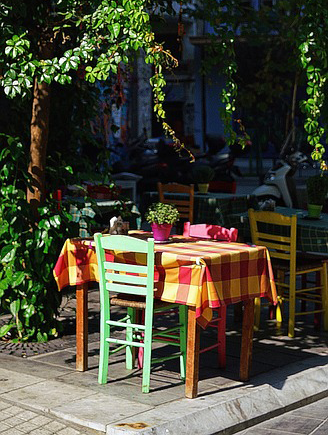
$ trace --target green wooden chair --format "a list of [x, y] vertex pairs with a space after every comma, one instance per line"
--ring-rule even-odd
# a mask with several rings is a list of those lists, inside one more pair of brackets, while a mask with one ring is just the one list
[[[142, 392], [148, 393], [150, 386], [150, 372], [152, 364], [175, 358], [180, 358], [180, 377], [185, 380], [186, 360], [187, 306], [183, 305], [165, 303], [154, 299], [154, 239], [143, 240], [129, 236], [117, 235], [106, 236], [99, 233], [94, 235], [99, 271], [99, 277], [101, 314], [100, 323], [100, 356], [98, 382], [102, 384], [107, 383], [109, 355], [126, 348], [126, 369], [133, 369], [135, 361], [135, 347], [143, 347], [143, 359]], [[153, 318], [154, 312], [167, 311], [168, 307], [173, 308], [179, 307], [179, 323], [169, 328], [158, 330], [153, 329]], [[179, 346], [179, 351], [164, 357], [152, 359], [152, 341], [168, 342], [169, 345]], [[111, 320], [110, 307], [116, 305], [127, 308], [127, 315], [119, 320]], [[138, 263], [142, 261], [142, 264], [128, 264], [122, 262], [124, 253], [128, 253], [130, 260], [132, 252], [138, 256]], [[125, 332], [125, 339], [115, 338], [111, 335], [111, 327], [122, 328]], [[145, 310], [144, 323], [137, 322], [137, 310]], [[112, 254], [114, 260], [106, 262], [105, 251]], [[116, 296], [109, 296], [110, 292], [116, 293]], [[117, 345], [110, 349], [110, 343]]]

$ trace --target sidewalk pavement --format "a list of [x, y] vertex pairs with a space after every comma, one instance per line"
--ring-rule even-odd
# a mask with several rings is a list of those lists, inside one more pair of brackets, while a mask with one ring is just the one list
[[[99, 433], [114, 435], [148, 435], [231, 434], [290, 410], [304, 405], [328, 395], [328, 334], [315, 331], [310, 320], [307, 326], [299, 322], [295, 339], [288, 339], [285, 330], [277, 332], [272, 322], [267, 321], [264, 313], [261, 324], [262, 329], [254, 335], [253, 363], [250, 382], [244, 384], [238, 380], [241, 324], [237, 322], [232, 305], [228, 309], [227, 332], [227, 370], [218, 369], [215, 351], [201, 354], [200, 367], [199, 396], [195, 399], [184, 399], [184, 386], [179, 379], [178, 362], [174, 360], [154, 367], [151, 377], [151, 393], [141, 394], [141, 370], [126, 371], [124, 364], [124, 353], [113, 356], [109, 371], [109, 382], [105, 385], [98, 385], [97, 380], [99, 349], [99, 297], [97, 291], [91, 291], [89, 296], [89, 370], [82, 373], [75, 370], [74, 299], [69, 299], [62, 307], [61, 319], [67, 335], [48, 344], [18, 346], [1, 342], [0, 351], [0, 400], [1, 418], [10, 429], [0, 432], [6, 435], [19, 435], [29, 433], [33, 435]], [[214, 332], [211, 328], [202, 334], [203, 345], [211, 344], [215, 338]], [[49, 419], [45, 425], [28, 432], [28, 426], [40, 421], [36, 415]], [[50, 432], [56, 425], [66, 425], [61, 430]], [[30, 419], [23, 423], [24, 415]]]
[[270, 419], [251, 428], [241, 432], [238, 432], [238, 435], [286, 435], [290, 434], [327, 435], [328, 431], [328, 398], [324, 398], [313, 403], [286, 413], [278, 417]]

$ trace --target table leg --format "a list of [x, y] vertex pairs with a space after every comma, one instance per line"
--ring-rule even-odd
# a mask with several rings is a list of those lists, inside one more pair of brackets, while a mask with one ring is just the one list
[[88, 283], [76, 286], [76, 370], [81, 371], [86, 371], [88, 368]]
[[188, 398], [194, 398], [197, 396], [198, 388], [199, 366], [199, 358], [200, 336], [200, 328], [196, 321], [196, 308], [189, 306], [188, 309], [188, 325], [187, 348], [186, 375], [185, 396]]
[[252, 358], [253, 339], [254, 321], [254, 299], [251, 299], [244, 301], [244, 308], [242, 330], [241, 355], [240, 358], [240, 381], [249, 381]]

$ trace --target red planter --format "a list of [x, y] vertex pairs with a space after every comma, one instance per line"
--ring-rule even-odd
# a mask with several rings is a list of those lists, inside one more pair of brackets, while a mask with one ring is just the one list
[[172, 226], [172, 224], [160, 224], [152, 223], [151, 226], [154, 238], [157, 241], [164, 241], [168, 240]]

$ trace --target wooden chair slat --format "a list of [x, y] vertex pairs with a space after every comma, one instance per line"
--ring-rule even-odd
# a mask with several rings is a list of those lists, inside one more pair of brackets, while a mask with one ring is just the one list
[[147, 286], [147, 276], [139, 276], [124, 274], [107, 272], [106, 271], [105, 276], [106, 280], [119, 283], [132, 284]]
[[[255, 245], [262, 245], [269, 249], [271, 257], [276, 259], [285, 260], [286, 264], [273, 264], [277, 277], [276, 283], [279, 291], [278, 300], [279, 301], [276, 316], [278, 326], [281, 322], [282, 316], [281, 304], [283, 300], [289, 300], [289, 318], [288, 333], [289, 337], [294, 337], [295, 321], [295, 316], [305, 315], [312, 312], [308, 311], [296, 312], [296, 299], [302, 299], [312, 289], [306, 288], [296, 290], [296, 275], [307, 274], [315, 271], [320, 272], [321, 281], [321, 285], [312, 288], [313, 292], [321, 289], [320, 299], [324, 310], [324, 326], [326, 331], [328, 328], [328, 280], [327, 261], [319, 259], [313, 265], [313, 260], [309, 261], [308, 266], [304, 265], [304, 261], [297, 266], [296, 240], [297, 236], [297, 215], [287, 216], [271, 211], [256, 211], [250, 208], [248, 211], [251, 231], [252, 241]], [[255, 304], [257, 311], [255, 316], [257, 329], [259, 326], [259, 321], [260, 299]], [[289, 236], [273, 234], [271, 233], [281, 226], [281, 233], [288, 230]], [[289, 285], [284, 282], [285, 272], [289, 272]], [[286, 298], [286, 292], [281, 292], [285, 286], [288, 290], [288, 298]], [[261, 224], [261, 230], [259, 230], [259, 224]]]
[[148, 269], [147, 266], [130, 264], [109, 262], [105, 261], [104, 264], [104, 268], [108, 270], [117, 271], [127, 272], [128, 273], [147, 274]]

